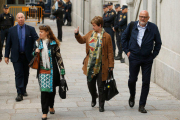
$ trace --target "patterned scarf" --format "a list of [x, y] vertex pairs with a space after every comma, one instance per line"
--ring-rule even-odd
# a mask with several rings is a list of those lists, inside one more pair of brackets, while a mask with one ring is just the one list
[[89, 51], [89, 57], [87, 69], [87, 80], [90, 82], [95, 75], [99, 73], [101, 67], [102, 57], [102, 41], [103, 35], [105, 31], [103, 28], [102, 31], [99, 37], [98, 35], [94, 30], [92, 33], [89, 43], [90, 50]]

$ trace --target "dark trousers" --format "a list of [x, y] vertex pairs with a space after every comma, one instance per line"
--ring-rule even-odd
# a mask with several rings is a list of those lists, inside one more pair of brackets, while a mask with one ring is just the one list
[[58, 20], [58, 18], [56, 22], [57, 22], [58, 35], [58, 38], [61, 42], [62, 40], [62, 27], [63, 21], [62, 20]]
[[105, 81], [102, 81], [102, 68], [99, 73], [93, 78], [91, 82], [87, 82], [90, 94], [91, 94], [92, 98], [92, 100], [96, 100], [97, 93], [96, 84], [96, 80], [97, 82], [99, 94], [99, 105], [100, 107], [104, 107], [105, 99], [103, 94], [104, 84], [105, 86]]
[[13, 62], [14, 72], [15, 70], [15, 76], [16, 86], [17, 92], [18, 94], [22, 94], [23, 96], [24, 92], [26, 92], [26, 88], [28, 83], [29, 73], [29, 65], [28, 67], [29, 61], [27, 59], [25, 54], [21, 54], [20, 53], [19, 58], [17, 62]]
[[118, 54], [122, 56], [122, 51], [121, 38], [121, 32], [117, 31], [116, 34], [116, 42], [118, 49]]
[[112, 28], [110, 27], [106, 27], [104, 28], [107, 33], [110, 34], [112, 41], [113, 46], [113, 50], [115, 53], [116, 47], [114, 39], [114, 32]]
[[[39, 8], [38, 13], [38, 22], [40, 22], [41, 14], [41, 10]], [[44, 11], [42, 11], [42, 23], [44, 23]]]
[[54, 86], [53, 91], [54, 92], [41, 92], [41, 102], [42, 112], [43, 114], [47, 114], [49, 110], [49, 106], [51, 108], [53, 108], [54, 104], [54, 101], [56, 92], [56, 88]]
[[3, 29], [5, 30], [1, 30], [1, 40], [2, 50], [3, 48], [5, 37], [7, 39], [8, 34], [8, 30], [10, 29]]
[[71, 23], [71, 12], [65, 12], [64, 21], [65, 24], [66, 20]]
[[142, 74], [142, 85], [141, 94], [140, 98], [139, 105], [144, 105], [145, 107], [147, 98], [149, 92], [150, 84], [151, 71], [153, 62], [153, 57], [154, 56], [150, 55], [146, 58], [142, 58], [141, 56], [137, 57], [136, 55], [132, 54], [130, 54], [129, 61], [129, 74], [130, 72], [129, 78], [128, 85], [131, 96], [134, 96], [135, 98], [136, 90], [136, 83], [140, 69], [141, 66]]

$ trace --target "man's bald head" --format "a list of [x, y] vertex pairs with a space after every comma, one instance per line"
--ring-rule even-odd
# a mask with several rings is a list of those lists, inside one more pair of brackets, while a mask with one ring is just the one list
[[144, 10], [142, 10], [139, 15], [139, 22], [140, 26], [144, 27], [144, 25], [145, 27], [147, 23], [150, 17], [149, 18], [149, 14], [148, 11]]
[[23, 13], [19, 12], [16, 16], [17, 21], [20, 26], [23, 26], [25, 22], [25, 17]]

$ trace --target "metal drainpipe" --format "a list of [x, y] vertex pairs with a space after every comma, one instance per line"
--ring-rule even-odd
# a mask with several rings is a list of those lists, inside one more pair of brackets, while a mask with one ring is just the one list
[[85, 20], [85, 1], [87, 0], [83, 0], [83, 35], [85, 33], [84, 29], [85, 25], [84, 26]]

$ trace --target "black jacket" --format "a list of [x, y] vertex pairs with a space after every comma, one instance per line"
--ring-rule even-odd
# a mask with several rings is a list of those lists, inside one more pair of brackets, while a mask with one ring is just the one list
[[38, 2], [40, 3], [36, 6], [41, 6], [43, 10], [45, 7], [44, 2]]
[[67, 2], [65, 8], [65, 12], [67, 9], [69, 13], [70, 12], [71, 14], [72, 8], [72, 4], [69, 0], [69, 2]]
[[53, 13], [54, 16], [56, 16], [57, 20], [62, 20], [63, 22], [63, 18], [64, 10], [60, 7], [59, 6], [58, 10]]
[[2, 29], [4, 29], [2, 27], [9, 27], [9, 28], [13, 26], [14, 26], [14, 22], [15, 20], [13, 15], [9, 13], [7, 14], [4, 13], [0, 15], [0, 24]]

